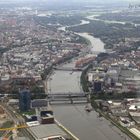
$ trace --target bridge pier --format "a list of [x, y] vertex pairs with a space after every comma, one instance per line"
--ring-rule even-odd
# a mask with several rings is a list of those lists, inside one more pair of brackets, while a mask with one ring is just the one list
[[73, 100], [70, 94], [69, 97], [71, 104], [73, 104]]
[[90, 94], [87, 94], [87, 102], [90, 103], [91, 99], [90, 101], [91, 97]]

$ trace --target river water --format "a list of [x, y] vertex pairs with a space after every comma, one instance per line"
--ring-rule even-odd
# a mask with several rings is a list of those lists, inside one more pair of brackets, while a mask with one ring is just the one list
[[[89, 20], [97, 21], [101, 21], [105, 23], [111, 24], [115, 23], [116, 24], [120, 24], [124, 25], [128, 23], [135, 26], [135, 27], [140, 26], [140, 24], [138, 24], [128, 21], [130, 22], [126, 21], [127, 22], [123, 21], [111, 20], [103, 20], [98, 18], [99, 15], [100, 17], [100, 14], [96, 15], [98, 14], [94, 14], [94, 15], [87, 16], [86, 18]], [[118, 12], [120, 12], [119, 10]], [[112, 13], [113, 13], [113, 12], [112, 11]]]
[[125, 25], [127, 23], [125, 22], [119, 21], [107, 20], [97, 19], [99, 18], [97, 17], [101, 15], [92, 15], [90, 16], [85, 17], [90, 20], [101, 21], [107, 23], [115, 23]]
[[52, 95], [54, 93], [71, 93], [69, 92], [76, 93], [74, 92], [79, 93], [81, 92], [80, 78], [81, 72], [77, 72], [63, 71], [55, 71], [53, 75], [51, 77], [52, 80], [50, 80], [49, 84], [51, 91]]
[[[74, 92], [78, 93], [81, 92], [80, 79], [81, 72], [64, 71], [56, 71], [58, 70], [54, 71], [54, 73], [51, 77], [49, 81], [49, 87], [52, 93], [56, 93], [61, 92], [61, 93], [66, 92], [64, 93], [70, 92]], [[104, 44], [101, 40], [97, 38], [97, 39], [93, 37], [86, 33], [82, 33], [78, 34], [82, 36], [82, 37], [86, 36], [84, 37], [90, 41], [90, 45], [88, 46], [92, 49], [91, 50], [89, 53], [93, 54], [94, 56], [98, 54], [100, 52], [104, 52]], [[62, 65], [61, 67], [67, 67], [74, 68], [75, 66], [76, 60], [74, 59], [73, 58], [72, 62], [71, 62], [67, 64]]]
[[[77, 105], [72, 104], [70, 105], [53, 105], [52, 108], [54, 112], [55, 118], [70, 131], [77, 137], [81, 140], [122, 140], [127, 139], [125, 140], [130, 140], [129, 138], [118, 129], [110, 124], [111, 123], [103, 118], [98, 118], [98, 113], [94, 111], [87, 113], [85, 110], [85, 104], [81, 104]], [[48, 84], [51, 93], [60, 93], [60, 92], [64, 93], [75, 92], [73, 93], [81, 92], [82, 90], [80, 84], [80, 78], [81, 72], [62, 71], [58, 71], [56, 70], [51, 77]], [[90, 43], [87, 47], [91, 48], [89, 49], [90, 51], [91, 55], [96, 55], [101, 52], [104, 52], [104, 43], [98, 38], [96, 38], [92, 36], [87, 33], [76, 33], [83, 37], [87, 39]], [[62, 65], [62, 67], [69, 67], [74, 68], [76, 60], [74, 58], [71, 62], [66, 64]], [[58, 29], [61, 30], [65, 31], [67, 27], [62, 27]], [[84, 23], [87, 24], [87, 22]]]
[[87, 33], [79, 33], [77, 34], [83, 37], [89, 41], [90, 43], [89, 47], [91, 48], [91, 52], [97, 55], [98, 53], [105, 52], [104, 45], [104, 43], [98, 38], [96, 38]]
[[79, 26], [82, 25], [89, 24], [91, 22], [87, 20], [81, 20], [81, 23], [79, 24], [77, 24], [69, 26], [63, 26], [58, 28], [58, 30], [66, 31], [66, 28], [71, 27]]
[[[81, 92], [80, 79], [81, 72], [76, 72], [60, 71], [54, 71], [54, 73], [51, 77], [51, 80], [49, 82], [49, 87], [52, 93], [64, 92], [66, 93], [73, 92], [77, 92], [75, 93]], [[98, 38], [96, 38], [92, 36], [87, 33], [74, 33], [83, 37], [89, 41], [89, 46], [87, 46], [90, 51], [89, 50], [89, 54], [93, 54], [94, 56], [101, 52], [104, 52], [104, 43]], [[76, 61], [74, 58], [70, 63], [62, 65], [62, 67], [69, 67], [74, 68], [75, 66]], [[73, 26], [77, 26], [91, 23], [88, 21], [82, 20], [80, 24], [72, 25]], [[66, 31], [66, 27], [61, 27], [57, 30], [61, 30]], [[69, 27], [71, 26], [66, 26]]]

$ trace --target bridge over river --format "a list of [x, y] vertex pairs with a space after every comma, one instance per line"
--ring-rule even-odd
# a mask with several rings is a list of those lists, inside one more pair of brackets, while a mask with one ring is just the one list
[[65, 67], [61, 67], [57, 66], [59, 67], [52, 67], [56, 70], [65, 71], [83, 71], [85, 69], [81, 68], [77, 68]]
[[48, 98], [50, 104], [75, 104], [88, 103], [88, 102], [90, 98], [89, 94], [90, 95], [91, 94], [85, 93], [54, 93], [52, 94], [47, 94], [47, 98]]

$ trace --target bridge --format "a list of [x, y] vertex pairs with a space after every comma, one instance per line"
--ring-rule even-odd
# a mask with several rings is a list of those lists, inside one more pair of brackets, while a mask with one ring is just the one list
[[47, 94], [48, 99], [51, 105], [52, 104], [77, 104], [86, 103], [88, 102], [90, 98], [89, 95], [91, 94], [87, 93], [53, 93], [55, 94], [51, 93], [53, 94]]
[[57, 92], [59, 93], [50, 93], [46, 95], [49, 97], [71, 97], [69, 96], [74, 97], [84, 97], [88, 95], [90, 93], [86, 92], [80, 92], [82, 93], [76, 92], [78, 93], [74, 92], [76, 93], [70, 93], [72, 92], [67, 93], [63, 92], [64, 93], [59, 92], [61, 93]]
[[[78, 93], [73, 93], [69, 92], [71, 93], [50, 93], [46, 94], [48, 100], [50, 104], [73, 104], [88, 103], [90, 100], [90, 93], [86, 92], [88, 93], [84, 92]], [[11, 94], [4, 94], [0, 94], [0, 96], [4, 97], [5, 96], [11, 96], [11, 95]], [[44, 95], [45, 95], [45, 93], [41, 94]], [[12, 95], [15, 95], [17, 94], [12, 94]]]
[[77, 68], [65, 67], [52, 67], [56, 70], [65, 71], [83, 71], [83, 68]]

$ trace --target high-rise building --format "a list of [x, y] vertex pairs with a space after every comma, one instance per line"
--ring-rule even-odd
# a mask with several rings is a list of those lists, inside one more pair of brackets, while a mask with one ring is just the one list
[[94, 91], [96, 92], [100, 92], [102, 89], [102, 85], [101, 81], [94, 81]]
[[31, 99], [31, 95], [29, 90], [21, 90], [19, 93], [19, 97], [20, 95], [19, 100], [19, 107], [20, 111], [28, 111], [30, 108]]

